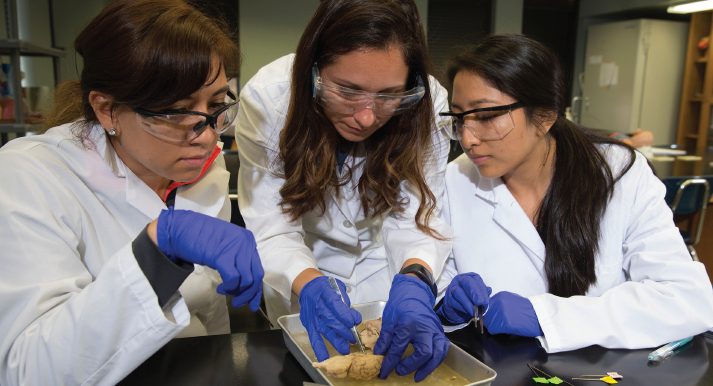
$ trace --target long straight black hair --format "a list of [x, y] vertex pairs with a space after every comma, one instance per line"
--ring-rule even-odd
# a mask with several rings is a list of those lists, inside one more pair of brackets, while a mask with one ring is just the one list
[[[554, 175], [536, 216], [536, 228], [546, 247], [545, 269], [550, 293], [560, 296], [584, 295], [596, 282], [595, 259], [599, 246], [601, 221], [610, 200], [613, 196], [615, 182], [630, 169], [635, 159], [634, 149], [621, 142], [593, 132], [564, 118], [566, 88], [568, 81], [558, 56], [541, 43], [522, 35], [492, 35], [484, 38], [477, 45], [461, 50], [448, 65], [447, 76], [451, 84], [459, 71], [467, 71], [478, 75], [491, 86], [524, 104], [524, 111], [528, 121], [542, 131], [542, 121], [556, 114], [557, 118], [547, 135], [555, 141]], [[601, 143], [624, 147], [630, 151], [629, 162], [615, 178], [602, 150]]]

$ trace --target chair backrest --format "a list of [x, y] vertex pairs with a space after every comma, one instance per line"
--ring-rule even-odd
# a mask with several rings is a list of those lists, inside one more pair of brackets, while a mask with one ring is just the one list
[[[671, 207], [671, 211], [675, 214], [686, 214], [698, 212], [698, 223], [696, 226], [696, 234], [692, 236], [690, 240], [686, 241], [687, 245], [692, 246], [696, 245], [701, 238], [701, 232], [703, 229], [703, 224], [706, 214], [706, 208], [711, 197], [711, 185], [713, 185], [713, 176], [671, 177], [665, 178], [663, 181], [666, 186], [666, 203]], [[691, 228], [687, 232], [691, 234]]]
[[[709, 201], [713, 193], [713, 189], [709, 189], [713, 186], [713, 175], [706, 175], [703, 176], [666, 177], [662, 180], [666, 187], [666, 194], [665, 199], [667, 204], [673, 209], [674, 201], [677, 194], [680, 194], [680, 199], [675, 209], [674, 213], [679, 214], [686, 214], [695, 212], [702, 209], [703, 204]], [[704, 181], [708, 182], [708, 189], [702, 182]], [[683, 183], [689, 180], [694, 180], [691, 182], [685, 184]], [[693, 182], [699, 180], [698, 182]]]
[[244, 228], [245, 226], [244, 220], [240, 212], [237, 199], [237, 179], [240, 163], [238, 150], [224, 150], [222, 151], [226, 165], [226, 169], [230, 172], [229, 183], [229, 191], [231, 199], [231, 223], [235, 224]]
[[225, 160], [226, 166], [227, 171], [230, 172], [229, 183], [229, 192], [233, 193], [237, 193], [237, 180], [239, 168], [240, 167], [239, 152], [236, 150], [223, 150], [222, 152]]

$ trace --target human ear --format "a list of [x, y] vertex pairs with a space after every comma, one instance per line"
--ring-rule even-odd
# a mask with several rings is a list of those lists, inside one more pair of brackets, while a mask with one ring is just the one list
[[558, 117], [557, 111], [541, 111], [537, 113], [537, 117], [540, 121], [541, 125], [541, 130], [540, 131], [542, 135], [547, 134], [556, 121]]
[[119, 134], [119, 130], [117, 126], [116, 118], [113, 113], [112, 106], [113, 98], [109, 95], [96, 91], [90, 91], [88, 98], [88, 100], [93, 109], [98, 120], [107, 132], [111, 129], [115, 129], [115, 135]]

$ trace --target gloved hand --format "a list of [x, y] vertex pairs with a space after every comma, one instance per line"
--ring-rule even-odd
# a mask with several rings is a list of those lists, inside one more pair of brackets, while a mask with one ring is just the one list
[[[424, 379], [445, 359], [450, 343], [446, 337], [442, 326], [437, 315], [433, 310], [435, 299], [430, 288], [418, 278], [397, 273], [393, 281], [388, 300], [382, 316], [382, 329], [373, 351], [377, 355], [385, 355], [381, 368], [379, 378], [383, 380], [396, 368], [396, 373], [402, 376], [416, 371], [414, 381], [419, 382]], [[413, 345], [415, 352], [402, 360], [402, 356], [409, 343]]]
[[196, 212], [184, 210], [175, 210], [171, 207], [162, 211], [157, 222], [157, 238], [159, 249], [173, 261], [177, 259], [196, 264], [205, 265], [218, 271], [223, 281], [217, 288], [217, 292], [224, 295], [233, 295], [232, 305], [237, 309], [248, 303], [253, 312], [257, 311], [261, 300], [264, 274], [254, 237], [250, 231], [228, 222]]
[[490, 300], [490, 304], [488, 309], [484, 316], [484, 325], [490, 334], [499, 334], [504, 333], [528, 337], [535, 337], [543, 335], [536, 313], [530, 301], [526, 298], [514, 293], [503, 291], [492, 296]]
[[486, 286], [479, 275], [471, 272], [457, 275], [453, 278], [446, 291], [441, 307], [438, 309], [437, 314], [454, 324], [460, 324], [468, 322], [473, 319], [476, 313], [476, 306], [487, 306], [490, 300], [491, 288]]
[[351, 304], [347, 294], [345, 285], [339, 280], [336, 281], [347, 304], [345, 305], [340, 296], [332, 289], [327, 276], [322, 276], [309, 281], [302, 289], [299, 296], [300, 312], [300, 319], [303, 325], [307, 330], [311, 344], [318, 361], [323, 361], [329, 358], [329, 354], [320, 334], [326, 338], [340, 354], [346, 355], [350, 353], [349, 343], [357, 344], [351, 332], [350, 328], [361, 323], [362, 319], [361, 314], [356, 310], [349, 308]]

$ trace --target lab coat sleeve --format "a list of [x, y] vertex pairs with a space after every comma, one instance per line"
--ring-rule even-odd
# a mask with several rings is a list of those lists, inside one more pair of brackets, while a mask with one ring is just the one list
[[0, 153], [0, 164], [13, 166], [0, 168], [0, 180], [4, 181], [0, 202], [0, 238], [2, 246], [0, 280], [0, 383], [6, 386], [30, 384], [35, 385], [93, 384], [110, 385], [117, 383], [188, 325], [190, 316], [183, 300], [177, 296], [162, 309], [152, 288], [136, 261], [130, 242], [107, 259], [95, 278], [88, 270], [83, 260], [82, 226], [101, 226], [101, 224], [81, 224], [81, 208], [65, 184], [26, 153], [18, 155], [7, 151]]
[[[458, 272], [452, 251], [451, 251], [445, 263], [440, 276], [437, 281], [438, 295], [436, 300], [436, 304], [440, 303], [444, 297], [447, 289], [454, 277], [458, 275]], [[448, 195], [448, 188], [446, 184], [444, 195], [443, 193], [443, 205], [440, 218], [449, 225], [451, 224], [450, 215], [451, 210]], [[456, 325], [443, 325], [444, 332], [449, 333], [465, 327], [471, 322], [469, 322]]]
[[301, 219], [292, 221], [283, 214], [279, 205], [280, 197], [279, 191], [285, 180], [275, 174], [279, 143], [279, 136], [284, 124], [284, 115], [274, 106], [275, 100], [254, 78], [243, 87], [241, 94], [241, 107], [237, 118], [236, 137], [240, 151], [240, 167], [238, 179], [238, 194], [239, 206], [247, 228], [254, 234], [265, 273], [263, 281], [281, 295], [284, 302], [288, 303], [291, 296], [291, 287], [294, 280], [301, 272], [309, 268], [318, 269], [316, 260], [309, 248], [304, 243], [304, 232]]
[[[545, 336], [539, 338], [544, 348], [551, 353], [571, 350], [596, 344], [608, 348], [621, 348], [632, 349], [653, 347], [701, 333], [713, 327], [713, 292], [710, 281], [702, 264], [692, 260], [672, 219], [672, 214], [664, 201], [665, 187], [653, 174], [642, 156], [638, 155], [635, 164], [616, 186], [622, 203], [621, 207], [630, 210], [619, 217], [625, 222], [622, 249], [623, 259], [620, 264], [614, 264], [612, 275], [621, 275], [622, 268], [630, 279], [605, 291], [599, 296], [576, 296], [564, 298], [546, 294], [530, 297]], [[598, 281], [606, 279], [598, 276]]]
[[383, 238], [392, 277], [399, 272], [407, 260], [415, 258], [420, 259], [427, 263], [432, 269], [434, 278], [438, 278], [446, 260], [451, 250], [453, 233], [451, 227], [444, 221], [440, 217], [445, 186], [444, 180], [450, 142], [445, 131], [445, 127], [450, 121], [438, 116], [439, 112], [448, 111], [447, 92], [434, 78], [430, 76], [430, 85], [434, 103], [434, 114], [436, 118], [436, 125], [433, 129], [432, 146], [429, 157], [425, 160], [425, 179], [437, 202], [437, 206], [433, 213], [429, 223], [430, 227], [447, 239], [442, 241], [423, 233], [416, 228], [415, 216], [421, 200], [419, 192], [411, 183], [404, 181], [401, 185], [401, 192], [409, 201], [404, 213], [400, 215], [393, 212], [384, 219], [382, 228]]

